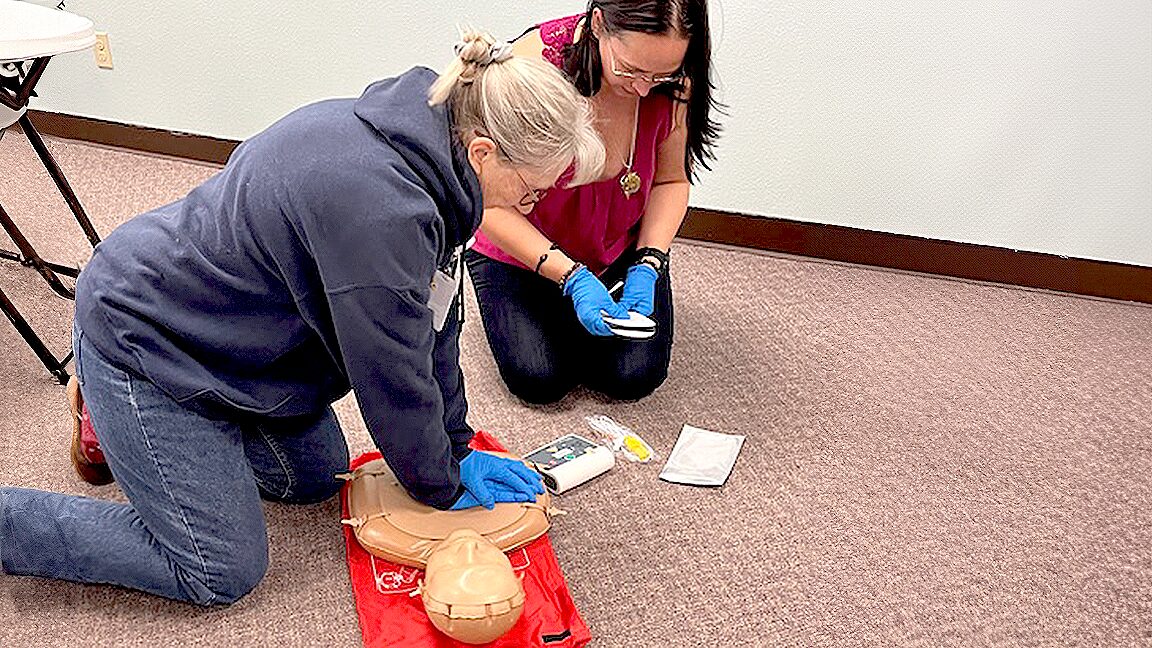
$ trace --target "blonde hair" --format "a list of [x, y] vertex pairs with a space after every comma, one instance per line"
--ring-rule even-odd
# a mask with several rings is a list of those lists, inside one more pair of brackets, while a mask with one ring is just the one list
[[513, 166], [540, 171], [561, 171], [574, 164], [571, 186], [595, 181], [603, 169], [605, 157], [604, 146], [594, 128], [590, 104], [554, 66], [540, 59], [512, 56], [510, 43], [497, 43], [489, 34], [473, 29], [463, 29], [457, 48], [457, 56], [429, 90], [429, 105], [448, 104], [459, 136], [467, 142], [476, 134], [488, 136], [498, 145], [501, 154]]

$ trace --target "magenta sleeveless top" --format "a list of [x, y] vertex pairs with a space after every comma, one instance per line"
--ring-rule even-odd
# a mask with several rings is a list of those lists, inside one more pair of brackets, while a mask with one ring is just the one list
[[[639, 191], [627, 198], [619, 186], [624, 170], [608, 180], [572, 188], [553, 187], [526, 217], [534, 226], [572, 258], [583, 263], [598, 275], [637, 242], [640, 220], [646, 209], [651, 190], [659, 146], [668, 136], [672, 128], [672, 99], [664, 95], [650, 94], [640, 102], [633, 170], [640, 175], [642, 183]], [[572, 43], [576, 26], [583, 13], [540, 24], [540, 32], [544, 45], [544, 58], [562, 69], [562, 48]], [[521, 267], [526, 267], [493, 243], [481, 232], [477, 232], [473, 250], [493, 259]], [[605, 164], [608, 169], [622, 167], [626, 161], [608, 159]], [[565, 173], [560, 184], [570, 175]]]

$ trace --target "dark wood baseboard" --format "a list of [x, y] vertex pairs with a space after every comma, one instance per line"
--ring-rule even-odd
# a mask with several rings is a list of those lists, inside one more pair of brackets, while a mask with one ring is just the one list
[[207, 136], [125, 124], [97, 119], [33, 110], [29, 110], [28, 114], [33, 124], [42, 134], [123, 148], [205, 162], [224, 164], [239, 142]]
[[[852, 228], [692, 208], [679, 234], [684, 238], [821, 259], [1099, 297], [1152, 304], [1152, 268], [1140, 266], [931, 239]], [[29, 111], [32, 121], [43, 134], [212, 163], [223, 164], [239, 142], [42, 111]]]
[[679, 235], [685, 238], [835, 261], [1064, 292], [1111, 299], [1152, 303], [1152, 268], [979, 245], [938, 240], [831, 225], [808, 223], [775, 218], [759, 217], [693, 208]]

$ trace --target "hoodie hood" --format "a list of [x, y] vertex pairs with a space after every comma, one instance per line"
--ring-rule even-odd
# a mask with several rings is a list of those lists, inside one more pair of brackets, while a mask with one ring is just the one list
[[354, 113], [383, 137], [421, 179], [425, 188], [435, 201], [445, 225], [447, 237], [452, 247], [463, 245], [479, 227], [483, 212], [483, 202], [479, 180], [467, 159], [465, 150], [452, 126], [447, 105], [428, 106], [428, 92], [438, 75], [426, 67], [415, 67], [402, 75], [372, 83], [355, 103]]

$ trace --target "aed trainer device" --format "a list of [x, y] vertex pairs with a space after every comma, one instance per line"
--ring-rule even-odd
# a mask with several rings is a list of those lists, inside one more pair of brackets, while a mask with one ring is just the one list
[[525, 455], [523, 459], [532, 464], [542, 476], [545, 486], [552, 492], [559, 495], [606, 472], [614, 466], [615, 456], [611, 449], [578, 435], [570, 434], [559, 438]]

